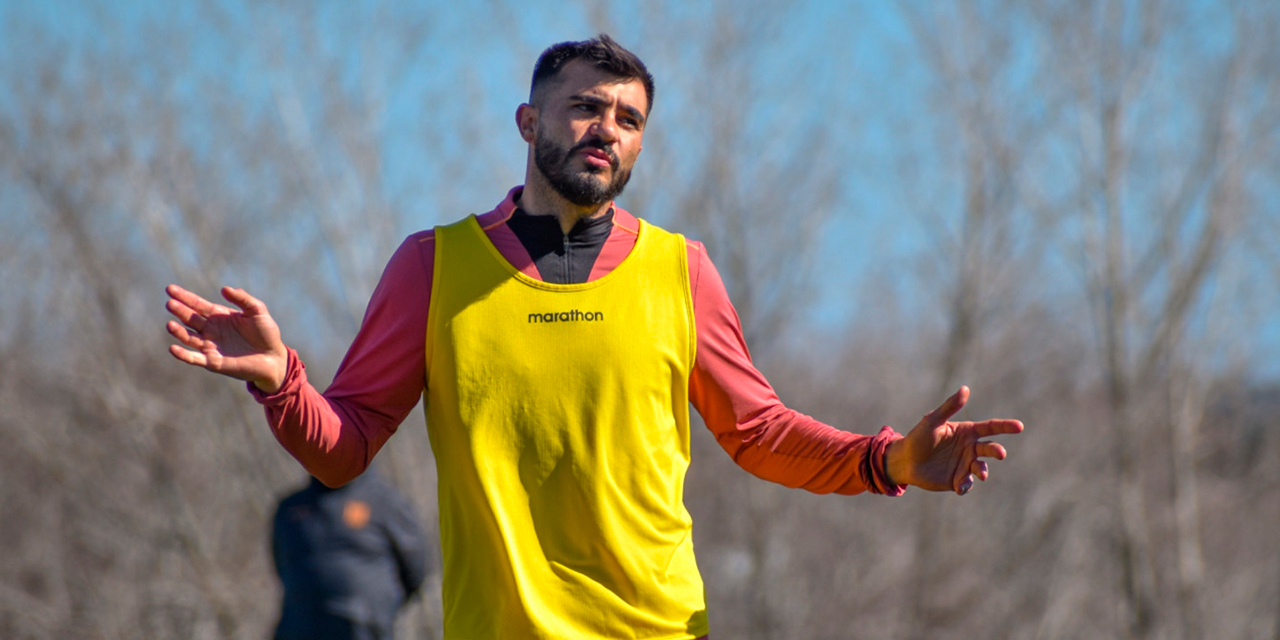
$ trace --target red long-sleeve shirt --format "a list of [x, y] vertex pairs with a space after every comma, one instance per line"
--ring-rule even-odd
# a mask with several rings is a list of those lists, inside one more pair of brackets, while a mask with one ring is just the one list
[[[361, 474], [422, 396], [426, 380], [425, 337], [434, 266], [434, 231], [428, 230], [410, 235], [393, 254], [371, 299], [361, 327], [328, 389], [321, 393], [306, 381], [305, 366], [291, 348], [285, 382], [275, 394], [264, 394], [250, 383], [249, 389], [264, 406], [271, 429], [283, 446], [314, 476], [329, 485], [340, 485]], [[890, 442], [902, 437], [886, 426], [873, 437], [838, 430], [784, 406], [766, 379], [752, 364], [737, 317], [720, 277], [700, 243], [689, 241], [687, 245], [697, 339], [695, 365], [689, 381], [689, 399], [719, 443], [742, 468], [761, 478], [819, 493], [855, 494], [866, 491], [899, 496], [906, 487], [889, 484], [884, 467], [884, 453]], [[542, 279], [527, 250], [506, 223], [514, 213], [521, 188], [516, 186], [496, 209], [477, 217], [491, 241], [508, 262], [531, 277]], [[595, 280], [616, 267], [634, 246], [637, 230], [636, 218], [616, 206], [613, 225], [587, 280]]]

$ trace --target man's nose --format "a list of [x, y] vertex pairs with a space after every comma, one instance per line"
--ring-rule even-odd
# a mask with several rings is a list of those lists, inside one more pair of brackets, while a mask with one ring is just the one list
[[605, 114], [594, 122], [592, 132], [608, 145], [618, 140], [618, 130], [616, 120], [609, 114]]

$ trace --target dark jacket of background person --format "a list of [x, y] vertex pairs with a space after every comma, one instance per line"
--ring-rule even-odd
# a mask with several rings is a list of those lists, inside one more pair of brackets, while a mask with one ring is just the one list
[[312, 477], [307, 487], [281, 500], [275, 515], [272, 536], [272, 556], [284, 593], [280, 620], [274, 635], [275, 640], [316, 640], [391, 639], [398, 610], [424, 581], [426, 565], [425, 536], [409, 503], [393, 488], [370, 470], [339, 489], [330, 489]]

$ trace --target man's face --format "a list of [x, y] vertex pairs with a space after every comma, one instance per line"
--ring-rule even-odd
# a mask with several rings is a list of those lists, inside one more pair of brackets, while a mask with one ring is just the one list
[[584, 207], [598, 206], [613, 200], [625, 187], [641, 147], [648, 98], [640, 80], [622, 81], [579, 60], [567, 64], [539, 96], [534, 141], [535, 165], [555, 191], [572, 204]]

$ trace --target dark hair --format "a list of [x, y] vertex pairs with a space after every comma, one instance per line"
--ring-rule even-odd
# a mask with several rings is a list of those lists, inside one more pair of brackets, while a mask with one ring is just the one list
[[597, 38], [576, 42], [561, 42], [546, 49], [539, 57], [534, 68], [530, 94], [530, 102], [536, 104], [539, 88], [553, 79], [566, 64], [580, 58], [600, 70], [616, 76], [621, 80], [638, 80], [643, 83], [648, 101], [646, 112], [652, 109], [654, 90], [654, 80], [644, 64], [635, 54], [623, 47], [606, 34], [600, 34]]

